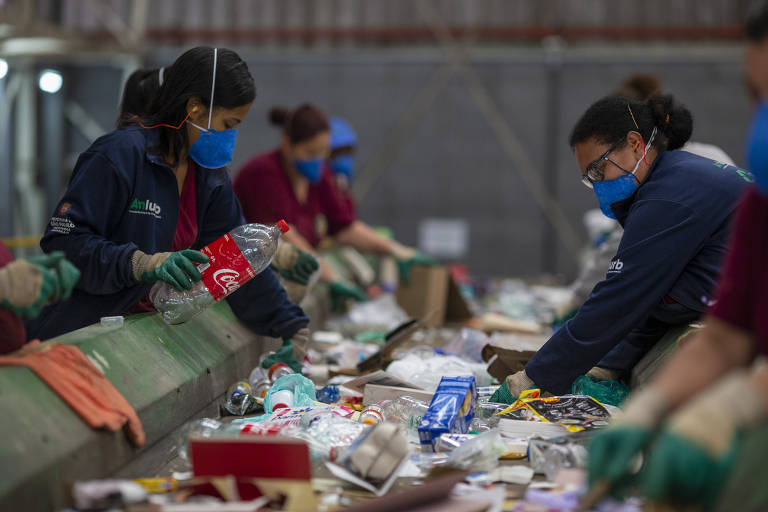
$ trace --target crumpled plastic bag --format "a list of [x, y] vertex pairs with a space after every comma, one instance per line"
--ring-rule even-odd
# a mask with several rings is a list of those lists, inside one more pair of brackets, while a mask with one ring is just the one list
[[309, 379], [299, 374], [290, 374], [279, 378], [272, 386], [264, 398], [264, 408], [266, 412], [271, 413], [274, 406], [272, 397], [277, 391], [286, 390], [292, 391], [294, 396], [293, 407], [312, 406], [316, 400], [315, 384]]
[[477, 386], [487, 386], [492, 384], [492, 379], [483, 363], [476, 363], [451, 355], [434, 355], [427, 357], [425, 353], [420, 355], [418, 351], [413, 351], [390, 363], [386, 370], [390, 374], [424, 390], [431, 391], [435, 390], [444, 376], [475, 376]]
[[629, 387], [619, 381], [613, 380], [608, 381], [602, 380], [593, 380], [590, 376], [582, 375], [575, 380], [572, 386], [572, 394], [590, 396], [602, 403], [618, 407], [623, 403], [630, 393]]
[[499, 465], [498, 459], [507, 452], [507, 446], [498, 430], [491, 430], [478, 435], [462, 444], [453, 451], [446, 461], [447, 465], [461, 469], [476, 472], [489, 472]]

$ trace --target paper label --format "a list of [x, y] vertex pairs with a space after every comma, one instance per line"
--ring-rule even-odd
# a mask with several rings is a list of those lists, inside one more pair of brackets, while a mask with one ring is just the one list
[[226, 234], [200, 250], [209, 257], [209, 263], [198, 265], [198, 269], [201, 273], [203, 283], [216, 301], [220, 300], [236, 290], [246, 282], [256, 275], [248, 262], [235, 242], [230, 235]]

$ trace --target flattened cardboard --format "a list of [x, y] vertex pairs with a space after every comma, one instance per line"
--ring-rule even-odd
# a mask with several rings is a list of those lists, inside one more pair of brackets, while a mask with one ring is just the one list
[[388, 373], [383, 370], [378, 370], [371, 373], [366, 374], [344, 383], [344, 387], [364, 394], [365, 385], [376, 384], [386, 386], [400, 387], [404, 388], [421, 389]]
[[361, 503], [345, 509], [344, 512], [381, 512], [415, 510], [419, 507], [441, 505], [433, 510], [447, 511], [456, 510], [464, 511], [468, 510], [477, 511], [485, 510], [489, 504], [484, 503], [479, 506], [476, 502], [474, 507], [455, 509], [450, 507], [449, 495], [456, 484], [462, 481], [469, 474], [468, 472], [458, 471], [432, 480], [403, 492], [394, 493]]
[[392, 360], [392, 355], [393, 351], [405, 342], [409, 340], [413, 334], [422, 326], [421, 322], [415, 319], [411, 319], [396, 327], [385, 336], [385, 345], [377, 352], [357, 365], [358, 374], [363, 374], [385, 368]]
[[472, 318], [472, 314], [466, 302], [461, 295], [458, 286], [453, 280], [447, 268], [438, 266], [416, 266], [411, 269], [410, 282], [399, 286], [396, 295], [397, 302], [410, 316], [423, 319], [423, 324], [428, 327], [439, 327], [447, 323], [462, 323]]

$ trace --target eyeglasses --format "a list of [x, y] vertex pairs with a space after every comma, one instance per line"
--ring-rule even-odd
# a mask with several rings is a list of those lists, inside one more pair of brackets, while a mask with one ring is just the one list
[[604, 180], [604, 172], [599, 166], [604, 161], [608, 161], [623, 171], [626, 172], [622, 167], [608, 157], [609, 154], [616, 149], [617, 144], [614, 144], [604, 153], [598, 158], [586, 166], [586, 170], [581, 179], [583, 184], [589, 188], [593, 188], [593, 184]]

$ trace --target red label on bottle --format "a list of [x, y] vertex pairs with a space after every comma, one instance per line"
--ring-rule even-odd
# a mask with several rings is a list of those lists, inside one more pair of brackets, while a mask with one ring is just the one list
[[217, 302], [236, 290], [246, 282], [255, 276], [255, 273], [237, 245], [230, 235], [226, 234], [200, 250], [209, 257], [209, 263], [198, 265], [198, 269], [201, 273], [203, 283]]

